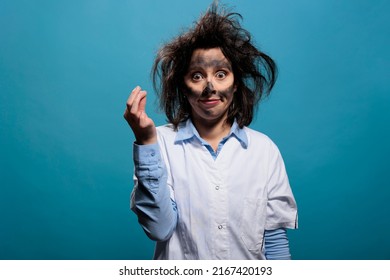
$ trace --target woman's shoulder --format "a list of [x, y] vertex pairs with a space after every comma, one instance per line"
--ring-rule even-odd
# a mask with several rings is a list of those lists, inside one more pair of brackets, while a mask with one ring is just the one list
[[175, 128], [173, 124], [168, 123], [168, 124], [161, 125], [156, 127], [158, 135], [163, 138], [175, 138], [177, 133], [177, 129]]
[[253, 129], [248, 127], [244, 127], [243, 129], [247, 135], [248, 139], [252, 139], [256, 141], [268, 142], [272, 142], [272, 141], [269, 136], [262, 132]]
[[272, 139], [269, 136], [262, 132], [253, 129], [248, 127], [243, 128], [248, 138], [248, 146], [256, 149], [256, 147], [260, 147], [272, 149], [278, 149], [276, 145]]

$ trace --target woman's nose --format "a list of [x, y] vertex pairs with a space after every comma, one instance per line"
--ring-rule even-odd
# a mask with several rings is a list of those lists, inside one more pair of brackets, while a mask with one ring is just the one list
[[207, 81], [206, 87], [204, 89], [202, 93], [202, 95], [206, 95], [211, 94], [214, 90], [213, 84], [209, 81]]

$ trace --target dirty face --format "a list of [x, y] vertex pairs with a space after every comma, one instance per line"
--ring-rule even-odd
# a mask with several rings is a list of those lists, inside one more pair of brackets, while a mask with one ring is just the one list
[[231, 64], [223, 54], [220, 48], [212, 48], [210, 49], [197, 49], [193, 52], [188, 70], [184, 78], [185, 85], [188, 89], [186, 95], [191, 107], [193, 121], [199, 121], [208, 123], [212, 123], [221, 120], [225, 121], [227, 118], [228, 109], [233, 100], [233, 96], [236, 89], [234, 82], [234, 77]]

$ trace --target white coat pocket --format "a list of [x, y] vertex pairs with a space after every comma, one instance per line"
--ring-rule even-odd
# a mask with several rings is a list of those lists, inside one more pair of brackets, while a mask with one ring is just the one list
[[244, 244], [247, 249], [252, 253], [256, 255], [260, 255], [262, 250], [263, 242], [264, 229], [266, 220], [266, 212], [267, 200], [249, 197], [245, 197], [244, 200], [244, 209], [242, 213], [241, 220], [241, 237]]

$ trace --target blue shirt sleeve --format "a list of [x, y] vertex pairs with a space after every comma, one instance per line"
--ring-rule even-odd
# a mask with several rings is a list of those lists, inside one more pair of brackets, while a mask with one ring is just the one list
[[289, 247], [289, 243], [286, 230], [285, 228], [281, 228], [273, 230], [266, 230], [264, 234], [265, 250], [265, 255], [267, 260], [290, 260], [291, 258]]
[[131, 197], [131, 209], [136, 213], [139, 222], [150, 239], [157, 241], [164, 241], [170, 238], [176, 226], [177, 220], [177, 210], [176, 203], [171, 199], [169, 187], [167, 185], [167, 172], [160, 153], [159, 145], [157, 143], [149, 145], [140, 145], [134, 144], [133, 149], [134, 169], [134, 188]]

